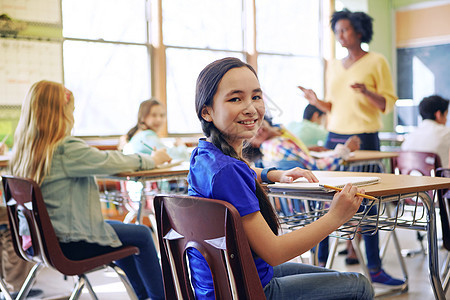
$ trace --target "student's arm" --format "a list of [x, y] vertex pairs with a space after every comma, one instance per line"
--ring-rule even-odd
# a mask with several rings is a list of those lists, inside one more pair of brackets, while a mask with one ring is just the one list
[[275, 266], [285, 262], [309, 250], [344, 223], [350, 219], [356, 212], [361, 204], [362, 198], [355, 195], [359, 190], [348, 183], [341, 192], [335, 194], [329, 212], [316, 221], [300, 229], [278, 236], [273, 233], [259, 211], [242, 217], [243, 225], [245, 231], [250, 245], [253, 251], [270, 265]]
[[87, 145], [83, 140], [72, 137], [68, 137], [63, 143], [62, 153], [55, 153], [52, 163], [61, 164], [67, 176], [72, 177], [99, 175], [106, 175], [129, 171], [153, 169], [155, 165], [170, 160], [170, 158], [163, 150], [157, 153], [153, 154], [154, 159], [148, 155], [142, 154], [125, 155], [118, 151], [102, 151]]
[[297, 87], [304, 93], [304, 97], [307, 99], [310, 104], [315, 106], [319, 109], [326, 113], [330, 112], [331, 110], [332, 105], [330, 102], [326, 102], [322, 100], [319, 100], [317, 96], [313, 90], [311, 89], [307, 89], [301, 86]]
[[[277, 182], [289, 183], [296, 179], [301, 177], [305, 177], [309, 182], [318, 182], [317, 178], [314, 175], [311, 171], [303, 169], [297, 167], [292, 169], [283, 171], [284, 170], [272, 170], [267, 173], [267, 176], [270, 181]], [[262, 182], [261, 178], [261, 174], [263, 170], [262, 168], [251, 167], [256, 173], [258, 177], [258, 182]]]

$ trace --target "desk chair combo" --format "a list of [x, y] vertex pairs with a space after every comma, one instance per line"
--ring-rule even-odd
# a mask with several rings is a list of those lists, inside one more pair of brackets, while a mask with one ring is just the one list
[[[37, 263], [30, 272], [16, 299], [25, 299], [28, 292], [39, 269], [44, 266], [54, 269], [67, 276], [77, 276], [78, 280], [69, 299], [78, 299], [84, 286], [86, 286], [93, 299], [98, 299], [85, 273], [88, 273], [109, 266], [116, 272], [123, 283], [131, 299], [138, 299], [124, 272], [117, 266], [113, 262], [122, 258], [138, 253], [138, 247], [126, 246], [105, 254], [82, 260], [77, 261], [71, 260], [65, 257], [61, 249], [50, 219], [42, 195], [40, 188], [33, 180], [6, 175], [2, 177], [5, 201], [7, 206], [8, 216], [12, 239], [15, 251], [17, 255], [25, 260]], [[22, 237], [19, 232], [19, 220], [21, 214], [25, 217], [20, 220], [26, 222], [30, 231], [30, 236], [32, 244], [32, 251], [24, 251], [22, 248]]]
[[[441, 167], [441, 160], [437, 154], [429, 152], [407, 151], [400, 151], [397, 157], [392, 158], [391, 162], [392, 168], [392, 172], [395, 174], [409, 175], [424, 176], [430, 176], [434, 177], [436, 174], [436, 170]], [[417, 238], [421, 248], [416, 250], [406, 249], [401, 252], [405, 256], [413, 256], [420, 253], [426, 254], [426, 250], [423, 243], [424, 235], [417, 231]], [[417, 211], [417, 205], [421, 205], [414, 200], [410, 200], [409, 202], [412, 211]], [[434, 197], [431, 193], [430, 197]]]
[[157, 195], [154, 200], [154, 207], [157, 221], [159, 242], [161, 253], [161, 260], [164, 282], [166, 299], [195, 299], [194, 292], [190, 283], [186, 249], [192, 247], [196, 248], [206, 259], [212, 271], [216, 299], [266, 299], [254, 262], [250, 248], [241, 222], [241, 218], [237, 210], [229, 202], [182, 195]]

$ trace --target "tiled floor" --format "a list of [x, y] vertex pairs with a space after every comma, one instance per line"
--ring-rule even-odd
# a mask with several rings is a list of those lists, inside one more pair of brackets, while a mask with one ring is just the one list
[[[405, 260], [409, 275], [409, 291], [404, 294], [387, 296], [378, 298], [387, 299], [403, 300], [410, 299], [420, 300], [435, 299], [429, 282], [428, 269], [428, 261], [425, 255], [415, 255], [417, 256], [405, 258]], [[44, 290], [44, 297], [41, 299], [67, 299], [73, 286], [74, 282], [73, 278], [64, 279], [61, 275], [52, 270], [44, 269], [39, 275], [35, 286]], [[88, 275], [100, 300], [113, 299], [128, 299], [127, 295], [123, 286], [112, 270], [100, 270]], [[393, 245], [391, 242], [388, 248], [387, 253], [383, 261], [384, 268], [391, 274], [398, 277], [402, 275], [394, 250]], [[416, 239], [416, 232], [405, 230], [397, 230], [398, 235], [402, 248], [418, 248], [418, 243]], [[345, 265], [343, 256], [338, 256], [334, 265], [334, 269], [361, 272], [360, 266], [347, 266]], [[441, 264], [445, 257], [445, 250], [440, 250], [439, 260]], [[85, 289], [80, 299], [92, 299]], [[447, 294], [447, 299], [450, 299], [450, 290]], [[342, 250], [344, 243], [338, 247]], [[375, 291], [380, 292], [380, 290]]]

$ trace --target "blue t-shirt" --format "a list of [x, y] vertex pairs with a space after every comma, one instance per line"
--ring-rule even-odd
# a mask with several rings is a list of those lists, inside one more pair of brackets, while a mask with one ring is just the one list
[[[256, 174], [248, 165], [241, 161], [223, 154], [220, 150], [211, 143], [201, 139], [198, 146], [192, 153], [190, 161], [190, 169], [188, 177], [189, 188], [188, 195], [223, 200], [232, 204], [238, 211], [241, 217], [260, 210], [259, 203], [255, 193], [256, 189], [255, 181]], [[210, 270], [206, 261], [200, 253], [194, 248], [187, 249], [189, 260], [189, 264], [191, 269], [192, 283], [194, 287], [197, 299], [215, 299], [214, 290], [212, 278]], [[260, 258], [255, 257], [254, 260], [263, 287], [273, 278], [273, 267]]]

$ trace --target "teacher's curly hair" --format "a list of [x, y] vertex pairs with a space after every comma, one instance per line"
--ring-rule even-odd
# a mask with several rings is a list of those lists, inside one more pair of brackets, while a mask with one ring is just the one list
[[361, 42], [365, 43], [369, 43], [372, 39], [373, 35], [373, 28], [372, 24], [374, 19], [367, 14], [363, 12], [352, 12], [347, 9], [342, 10], [334, 12], [331, 18], [330, 25], [331, 23], [331, 28], [335, 33], [335, 29], [336, 23], [340, 20], [345, 19], [349, 20], [351, 24], [356, 32], [361, 34]]

